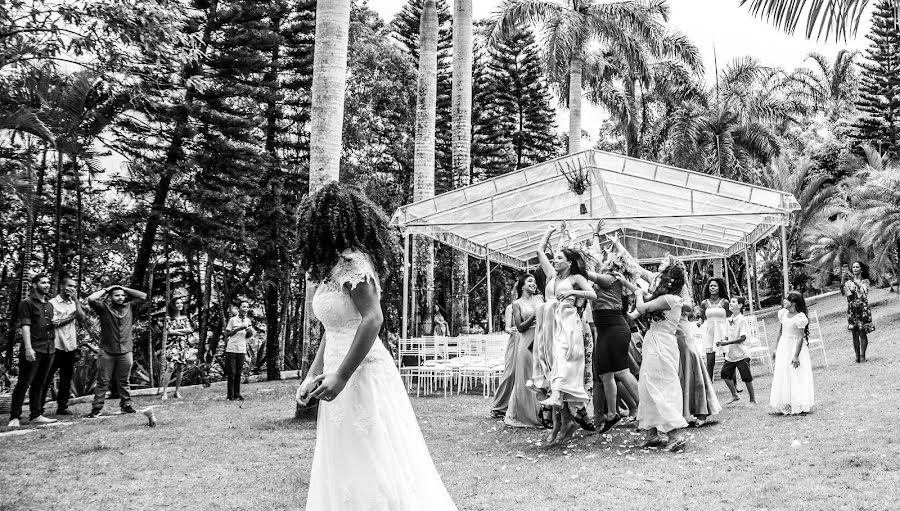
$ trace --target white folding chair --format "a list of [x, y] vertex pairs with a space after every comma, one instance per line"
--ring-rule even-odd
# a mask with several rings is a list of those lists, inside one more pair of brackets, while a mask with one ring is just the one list
[[763, 365], [767, 366], [770, 373], [773, 373], [773, 364], [764, 321], [758, 320], [750, 322], [750, 336], [746, 342], [752, 363], [754, 361], [761, 361]]
[[817, 311], [810, 311], [808, 315], [809, 323], [809, 332], [808, 347], [811, 357], [813, 352], [821, 350], [825, 366], [827, 368], [828, 364], [826, 351], [824, 341], [819, 322], [819, 319]]

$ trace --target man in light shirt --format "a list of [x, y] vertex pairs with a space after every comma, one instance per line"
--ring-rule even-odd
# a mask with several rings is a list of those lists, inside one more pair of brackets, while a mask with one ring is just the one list
[[238, 311], [238, 315], [234, 316], [229, 320], [224, 333], [226, 338], [225, 361], [225, 370], [227, 382], [227, 399], [243, 401], [243, 397], [240, 393], [240, 387], [243, 367], [247, 351], [247, 341], [255, 334], [249, 314], [249, 302], [241, 301]]
[[55, 328], [55, 356], [44, 389], [43, 403], [46, 399], [47, 389], [51, 386], [54, 374], [59, 370], [59, 382], [57, 392], [57, 416], [64, 416], [73, 415], [67, 409], [71, 391], [71, 383], [75, 365], [79, 356], [76, 321], [82, 323], [85, 319], [85, 315], [77, 295], [76, 281], [68, 276], [62, 280], [59, 294], [49, 301], [54, 309], [53, 324]]

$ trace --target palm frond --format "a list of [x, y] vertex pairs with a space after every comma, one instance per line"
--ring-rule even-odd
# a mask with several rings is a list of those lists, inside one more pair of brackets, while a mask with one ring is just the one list
[[491, 18], [491, 40], [506, 39], [515, 34], [520, 26], [536, 25], [540, 26], [561, 15], [566, 9], [557, 3], [545, 0], [504, 0], [500, 5], [498, 10]]
[[31, 134], [49, 142], [53, 143], [55, 139], [54, 135], [43, 121], [39, 118], [35, 112], [29, 109], [18, 109], [8, 113], [0, 113], [0, 130], [15, 131], [27, 133]]
[[749, 9], [753, 15], [765, 20], [789, 34], [794, 34], [800, 22], [805, 19], [805, 36], [810, 39], [815, 32], [817, 40], [823, 37], [827, 40], [832, 34], [835, 41], [855, 36], [865, 9], [870, 1], [866, 0], [740, 0], [740, 5], [749, 4]]

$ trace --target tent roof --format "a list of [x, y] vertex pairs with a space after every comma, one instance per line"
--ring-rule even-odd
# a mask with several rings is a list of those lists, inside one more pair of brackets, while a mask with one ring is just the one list
[[[790, 213], [801, 208], [791, 193], [760, 187], [673, 167], [596, 150], [587, 150], [526, 168], [401, 207], [393, 215], [391, 223], [407, 233], [421, 234], [480, 258], [490, 257], [492, 261], [520, 269], [534, 265], [536, 246], [549, 225], [566, 220], [571, 234], [580, 242], [590, 238], [592, 224], [602, 217], [605, 232], [619, 232], [630, 252], [644, 261], [658, 260], [667, 252], [685, 259], [705, 259], [733, 255], [770, 234], [787, 220]], [[581, 196], [571, 190], [569, 181], [563, 173], [581, 169], [588, 174], [589, 185]]]

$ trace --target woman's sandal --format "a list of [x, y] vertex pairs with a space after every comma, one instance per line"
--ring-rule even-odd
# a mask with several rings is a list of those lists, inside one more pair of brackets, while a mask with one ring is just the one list
[[604, 421], [602, 426], [599, 431], [600, 434], [604, 433], [608, 431], [614, 427], [621, 419], [620, 415], [616, 414], [610, 419]]
[[673, 441], [669, 443], [666, 447], [667, 450], [674, 453], [679, 452], [683, 452], [685, 449], [687, 441], [683, 437]]
[[592, 432], [596, 430], [595, 425], [590, 421], [584, 408], [582, 408], [573, 418], [576, 423], [583, 429], [586, 431]]
[[657, 436], [656, 438], [643, 441], [638, 447], [642, 449], [661, 446], [664, 442], [663, 439]]

